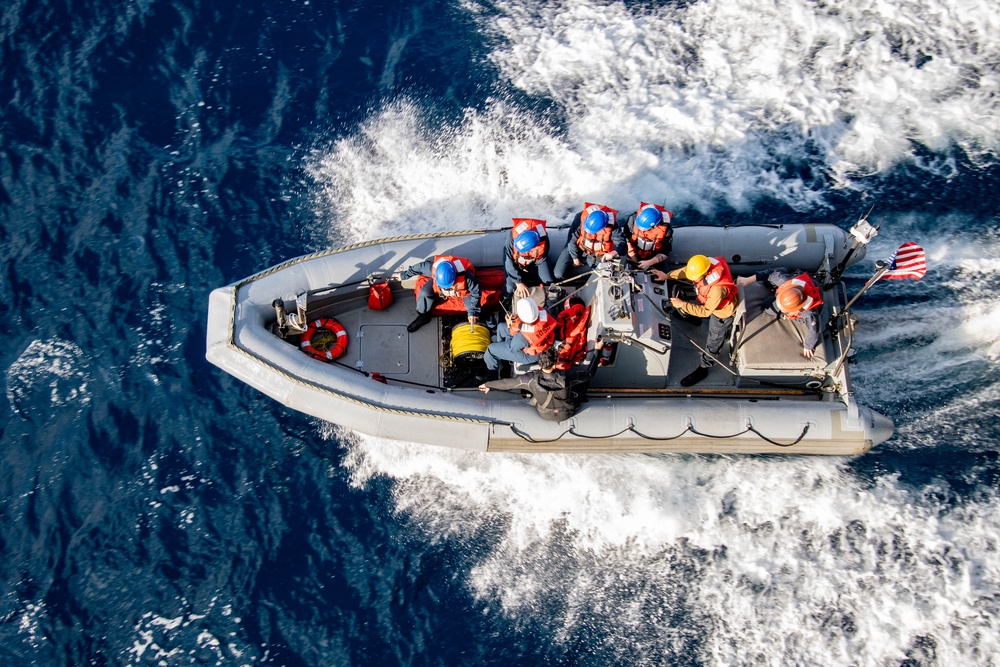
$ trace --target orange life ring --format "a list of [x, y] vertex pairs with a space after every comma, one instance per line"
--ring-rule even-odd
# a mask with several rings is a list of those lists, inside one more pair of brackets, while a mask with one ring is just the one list
[[329, 318], [314, 320], [301, 337], [300, 348], [311, 357], [323, 361], [331, 361], [344, 355], [347, 351], [348, 337], [345, 328], [336, 320]]

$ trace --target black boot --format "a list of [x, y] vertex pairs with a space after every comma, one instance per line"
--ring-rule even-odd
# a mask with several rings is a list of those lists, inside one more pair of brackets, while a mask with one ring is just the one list
[[683, 387], [689, 387], [694, 385], [705, 379], [708, 374], [708, 368], [706, 367], [700, 366], [681, 380], [680, 383]]
[[413, 333], [420, 329], [423, 326], [431, 321], [432, 317], [427, 313], [418, 313], [417, 317], [407, 326], [408, 332]]

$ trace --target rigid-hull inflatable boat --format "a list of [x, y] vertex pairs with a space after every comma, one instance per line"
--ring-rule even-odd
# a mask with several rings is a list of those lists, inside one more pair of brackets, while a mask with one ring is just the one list
[[[812, 360], [802, 357], [803, 325], [763, 311], [770, 292], [759, 282], [740, 287], [740, 303], [729, 340], [707, 378], [691, 388], [679, 384], [698, 364], [708, 327], [679, 318], [670, 308], [668, 286], [620, 261], [600, 264], [594, 272], [543, 296], [557, 310], [556, 296], [572, 294], [590, 306], [587, 340], [592, 349], [599, 336], [612, 348], [591, 379], [578, 413], [563, 422], [545, 421], [520, 394], [476, 389], [484, 377], [480, 349], [452, 349], [452, 332], [471, 328], [464, 315], [438, 317], [412, 334], [406, 328], [416, 314], [412, 280], [389, 279], [381, 288], [391, 293], [393, 304], [383, 310], [369, 304], [372, 283], [439, 254], [468, 258], [486, 291], [489, 276], [502, 272], [504, 246], [512, 241], [509, 229], [458, 232], [380, 239], [299, 257], [217, 290], [210, 295], [206, 358], [222, 369], [292, 409], [377, 437], [482, 451], [535, 452], [647, 452], [859, 454], [892, 436], [892, 421], [854, 402], [848, 360], [856, 321], [839, 275], [845, 265], [862, 259], [864, 251], [849, 233], [833, 225], [765, 225], [726, 227], [676, 227], [668, 265], [679, 268], [694, 254], [726, 258], [735, 277], [779, 267], [812, 273], [823, 286], [823, 338]], [[319, 322], [336, 323], [332, 358], [318, 359], [302, 350], [312, 345], [303, 329]], [[567, 228], [549, 229], [553, 261], [566, 240]], [[503, 321], [503, 307], [484, 307], [483, 323]]]

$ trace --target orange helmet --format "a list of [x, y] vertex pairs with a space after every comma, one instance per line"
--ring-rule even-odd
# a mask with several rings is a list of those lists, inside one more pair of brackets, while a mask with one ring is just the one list
[[797, 285], [790, 285], [778, 290], [776, 299], [779, 309], [786, 314], [794, 314], [801, 310], [802, 306], [806, 303], [807, 297], [805, 290], [801, 287]]

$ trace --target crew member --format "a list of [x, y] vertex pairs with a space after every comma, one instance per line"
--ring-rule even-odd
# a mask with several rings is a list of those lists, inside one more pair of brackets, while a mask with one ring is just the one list
[[688, 302], [676, 297], [671, 298], [671, 305], [685, 315], [709, 319], [709, 330], [706, 345], [706, 351], [702, 353], [699, 367], [681, 380], [681, 385], [687, 387], [696, 384], [707, 377], [709, 368], [714, 365], [714, 358], [720, 353], [731, 328], [738, 300], [738, 292], [725, 259], [721, 257], [710, 258], [703, 255], [693, 255], [684, 267], [667, 273], [653, 269], [652, 273], [662, 279], [686, 279], [695, 285], [697, 302]]
[[595, 266], [599, 262], [612, 260], [626, 252], [624, 234], [617, 221], [617, 210], [598, 204], [585, 203], [584, 209], [574, 219], [570, 228], [567, 245], [559, 255], [554, 272], [556, 281], [582, 274]]
[[449, 255], [439, 255], [431, 259], [411, 266], [398, 276], [401, 281], [421, 274], [430, 278], [416, 293], [416, 303], [417, 317], [406, 327], [412, 334], [431, 320], [430, 311], [437, 301], [455, 297], [462, 299], [466, 309], [469, 323], [474, 325], [480, 312], [480, 304], [481, 288], [475, 277], [474, 267], [468, 259]]
[[554, 281], [548, 257], [549, 241], [544, 220], [521, 218], [513, 218], [514, 225], [511, 231], [511, 242], [504, 247], [504, 265], [506, 277], [504, 296], [518, 299], [526, 297], [530, 287], [539, 286], [545, 287]]
[[662, 206], [641, 202], [638, 210], [627, 218], [625, 224], [626, 244], [629, 258], [638, 265], [639, 269], [646, 270], [660, 265], [666, 261], [672, 245], [673, 229], [671, 225], [673, 214]]
[[538, 359], [540, 353], [554, 345], [558, 322], [556, 318], [541, 308], [530, 298], [521, 298], [516, 303], [516, 316], [508, 314], [505, 322], [498, 325], [494, 341], [487, 348], [484, 355], [484, 361], [488, 369], [493, 371], [498, 370], [500, 359], [523, 364], [534, 364]]
[[766, 281], [775, 292], [775, 300], [765, 308], [765, 312], [769, 312], [776, 317], [784, 317], [790, 320], [802, 322], [807, 327], [801, 354], [805, 359], [812, 359], [820, 339], [819, 310], [823, 304], [820, 286], [806, 273], [795, 275], [787, 268], [778, 268], [771, 271], [761, 271], [749, 277], [736, 278], [739, 285], [745, 285], [759, 281]]
[[523, 390], [530, 393], [529, 403], [535, 407], [540, 417], [550, 421], [565, 421], [579, 410], [580, 398], [576, 389], [590, 381], [597, 367], [603, 342], [599, 337], [596, 343], [595, 349], [589, 353], [582, 368], [566, 371], [556, 369], [558, 354], [554, 348], [550, 348], [542, 353], [539, 358], [540, 369], [511, 378], [491, 381], [479, 385], [480, 391], [487, 393], [492, 389], [511, 391]]

